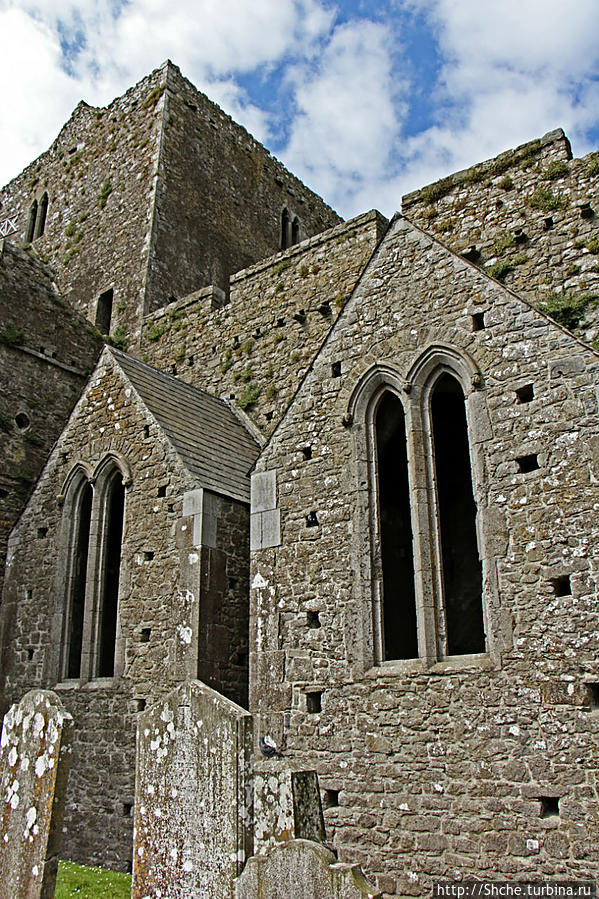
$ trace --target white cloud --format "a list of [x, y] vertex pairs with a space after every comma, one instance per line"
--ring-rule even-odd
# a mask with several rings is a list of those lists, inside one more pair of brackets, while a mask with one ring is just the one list
[[[80, 98], [94, 105], [105, 105], [169, 57], [190, 78], [260, 138], [268, 136], [268, 116], [248, 99], [232, 78], [237, 74], [277, 64], [285, 56], [308, 58], [315, 53], [320, 39], [330, 30], [335, 12], [317, 0], [217, 0], [131, 0], [118, 6], [110, 0], [6, 0], [0, 7], [0, 30], [3, 40], [3, 70], [18, 73], [5, 95], [0, 113], [0, 183], [4, 183], [50, 143]], [[69, 48], [65, 56], [60, 41]]]
[[381, 25], [366, 21], [343, 24], [336, 28], [327, 47], [315, 65], [299, 67], [289, 75], [294, 86], [297, 111], [284, 157], [287, 164], [332, 203], [344, 209], [358, 184], [382, 176], [398, 131], [398, 112], [402, 104], [401, 90], [406, 88], [393, 77], [389, 29]]

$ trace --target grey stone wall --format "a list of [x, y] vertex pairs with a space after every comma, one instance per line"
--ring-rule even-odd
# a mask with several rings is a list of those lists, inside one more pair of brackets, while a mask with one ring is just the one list
[[70, 412], [81, 392], [102, 345], [99, 335], [61, 297], [53, 283], [51, 272], [28, 253], [4, 241], [0, 248], [0, 588], [1, 592], [8, 534], [23, 509], [50, 450], [63, 428]]
[[[136, 718], [138, 711], [175, 686], [197, 662], [185, 660], [186, 634], [181, 628], [187, 613], [187, 583], [181, 584], [181, 545], [177, 535], [186, 524], [183, 514], [183, 494], [195, 486], [172, 449], [109, 355], [105, 355], [50, 457], [32, 499], [12, 533], [2, 609], [4, 628], [3, 679], [5, 700], [10, 703], [31, 687], [55, 687], [77, 724], [73, 741], [73, 758], [66, 816], [65, 855], [76, 860], [125, 870], [130, 866]], [[130, 467], [132, 481], [126, 492], [120, 587], [116, 677], [78, 681], [60, 679], [60, 650], [63, 639], [66, 564], [63, 522], [69, 521], [73, 511], [60, 501], [66, 479], [76, 464], [84, 464], [91, 473], [108, 453], [113, 453]], [[195, 565], [195, 583], [202, 584], [198, 561]]]
[[[597, 873], [590, 822], [598, 813], [595, 773], [597, 758], [597, 564], [595, 544], [599, 357], [592, 350], [402, 219], [395, 222], [258, 462], [257, 472], [274, 472], [281, 523], [281, 545], [252, 552], [250, 709], [256, 716], [256, 733], [269, 733], [293, 764], [316, 768], [325, 794], [325, 819], [342, 861], [359, 862], [385, 895], [427, 895], [435, 877], [591, 877]], [[367, 423], [354, 397], [370, 371], [393, 372], [406, 408], [416, 397], [407, 384], [426, 347], [451, 347], [478, 375], [465, 383], [483, 568], [488, 650], [480, 655], [376, 664]], [[539, 468], [523, 474], [516, 459], [536, 454]], [[532, 384], [534, 397], [523, 403], [515, 391]], [[485, 325], [477, 331], [472, 317], [482, 311]], [[423, 438], [419, 431], [407, 437], [414, 448]], [[416, 493], [412, 500], [419, 509], [427, 498]], [[334, 362], [340, 362], [340, 376], [332, 377]]]
[[537, 306], [552, 300], [552, 294], [563, 291], [577, 298], [588, 296], [590, 302], [579, 304], [570, 320], [591, 341], [599, 334], [599, 314], [596, 300], [599, 293], [599, 154], [592, 153], [581, 159], [573, 159], [569, 141], [559, 129], [495, 158], [453, 175], [402, 198], [402, 210], [407, 217], [433, 234], [458, 253], [466, 253], [471, 260]]
[[241, 272], [232, 278], [230, 303], [223, 305], [223, 297], [212, 290], [204, 290], [181, 300], [146, 318], [140, 351], [143, 358], [157, 367], [217, 395], [230, 397], [248, 414], [264, 434], [270, 433], [283, 413], [335, 319], [351, 293], [386, 229], [387, 221], [374, 210], [327, 231]]
[[167, 67], [162, 145], [159, 168], [146, 309], [151, 310], [164, 305], [173, 297], [180, 298], [199, 288], [212, 284], [228, 292], [230, 275], [258, 261], [280, 250], [281, 216], [284, 206], [296, 213], [301, 220], [303, 237], [309, 237], [339, 223], [340, 219], [328, 205], [306, 187], [245, 130], [200, 92], [172, 64]]

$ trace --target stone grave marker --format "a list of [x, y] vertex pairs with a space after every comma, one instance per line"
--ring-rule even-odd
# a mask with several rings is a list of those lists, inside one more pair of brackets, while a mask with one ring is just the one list
[[63, 819], [66, 788], [71, 754], [72, 718], [54, 692], [36, 689], [28, 692], [18, 704], [14, 704], [5, 715], [0, 743], [0, 759], [2, 819], [0, 834], [0, 896], [12, 899], [50, 899], [54, 894]]
[[204, 899], [231, 899], [234, 880], [253, 851], [252, 770], [252, 716], [243, 709], [198, 681], [188, 681], [139, 717], [138, 732], [132, 899], [200, 897]]

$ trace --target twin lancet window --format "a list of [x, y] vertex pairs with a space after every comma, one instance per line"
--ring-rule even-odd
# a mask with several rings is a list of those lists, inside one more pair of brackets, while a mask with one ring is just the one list
[[44, 232], [47, 214], [49, 200], [47, 192], [44, 192], [39, 203], [35, 199], [30, 208], [25, 242], [28, 244], [34, 240], [42, 236]]
[[379, 662], [421, 658], [431, 660], [486, 651], [482, 596], [483, 588], [482, 566], [477, 537], [477, 511], [474, 495], [465, 399], [461, 383], [452, 371], [441, 367], [422, 386], [407, 394], [405, 408], [398, 391], [383, 383], [371, 396], [371, 484], [374, 512], [373, 566], [375, 610], [375, 654]]
[[92, 482], [82, 470], [77, 471], [65, 498], [66, 520], [69, 527], [66, 578], [66, 597], [62, 646], [61, 678], [86, 680], [99, 677], [115, 676], [119, 585], [125, 498], [125, 484], [122, 472], [113, 462], [100, 467], [97, 475]]

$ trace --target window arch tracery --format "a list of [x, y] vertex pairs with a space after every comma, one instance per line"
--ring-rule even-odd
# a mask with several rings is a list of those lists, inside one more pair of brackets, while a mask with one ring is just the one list
[[373, 659], [377, 663], [419, 658], [429, 664], [453, 656], [483, 653], [489, 649], [486, 620], [480, 519], [477, 506], [477, 477], [473, 469], [477, 448], [472, 445], [468, 408], [473, 393], [483, 382], [479, 371], [469, 356], [450, 347], [438, 345], [426, 348], [404, 378], [394, 366], [380, 362], [367, 371], [353, 391], [346, 416], [358, 425], [357, 433], [366, 435], [369, 466], [371, 576]]

